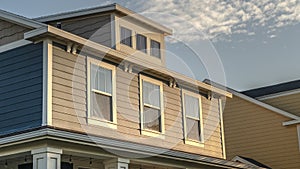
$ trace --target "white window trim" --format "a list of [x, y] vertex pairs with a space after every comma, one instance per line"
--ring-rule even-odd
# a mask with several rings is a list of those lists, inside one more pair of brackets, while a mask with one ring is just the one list
[[[184, 143], [187, 144], [195, 146], [204, 147], [204, 132], [203, 125], [202, 108], [201, 95], [184, 89], [182, 89], [182, 108], [183, 114], [184, 132]], [[200, 113], [199, 111], [200, 123], [200, 131], [201, 135], [200, 136], [201, 140], [199, 141], [188, 139], [187, 136], [188, 133], [187, 132], [186, 115], [185, 108], [185, 98], [184, 96], [185, 94], [199, 99], [199, 107]]]
[[[87, 80], [88, 92], [87, 96], [88, 98], [88, 107], [87, 120], [88, 124], [96, 125], [104, 127], [112, 128], [113, 129], [117, 129], [117, 120], [116, 101], [116, 68], [115, 66], [104, 62], [100, 60], [98, 60], [88, 57], [87, 60], [87, 72], [88, 76]], [[91, 89], [91, 64], [94, 64], [107, 69], [112, 70], [112, 111], [113, 121], [109, 121], [105, 120], [99, 118], [91, 117], [91, 93], [93, 89]], [[105, 93], [103, 94], [108, 95], [107, 93], [99, 91], [96, 92]]]
[[[135, 40], [136, 42], [136, 38], [135, 35], [136, 37], [135, 31], [130, 28], [126, 26], [120, 25], [119, 28], [119, 32], [120, 36], [118, 37], [120, 37], [119, 42], [119, 44], [125, 47], [125, 46], [129, 48], [136, 49], [136, 44]], [[131, 46], [129, 46], [125, 44], [122, 43], [122, 39], [121, 35], [122, 36], [121, 32], [122, 28], [124, 28], [131, 31]]]
[[[144, 135], [152, 137], [155, 137], [163, 139], [165, 138], [164, 134], [165, 134], [164, 108], [163, 91], [163, 84], [162, 82], [157, 80], [140, 74], [139, 76], [140, 84], [139, 83], [140, 91], [140, 110], [141, 134]], [[161, 117], [160, 115], [161, 121], [161, 132], [154, 131], [146, 129], [144, 129], [143, 124], [143, 114], [144, 110], [143, 93], [143, 81], [144, 81], [160, 86], [160, 107]]]

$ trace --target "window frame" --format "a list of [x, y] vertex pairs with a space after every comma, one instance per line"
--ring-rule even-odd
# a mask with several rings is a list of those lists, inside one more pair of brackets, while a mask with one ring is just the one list
[[[201, 95], [197, 93], [184, 89], [183, 88], [181, 93], [182, 97], [182, 109], [183, 115], [184, 139], [184, 143], [187, 144], [195, 146], [204, 147], [204, 132], [203, 125], [202, 106]], [[199, 141], [191, 139], [190, 139], [186, 136], [188, 135], [187, 130], [187, 125], [186, 118], [194, 119], [195, 120], [199, 120], [193, 117], [187, 117], [185, 107], [185, 95], [187, 95], [193, 97], [198, 98], [199, 104], [198, 102], [199, 108], [199, 117], [200, 129], [199, 127], [200, 135], [200, 139]]]
[[[148, 47], [147, 43], [148, 39], [147, 41], [148, 37], [147, 36], [139, 33], [136, 33], [136, 43], [135, 41], [136, 45], [136, 50], [137, 50], [146, 54], [147, 54]], [[138, 49], [138, 36], [144, 37], [145, 39], [145, 49]]]
[[[133, 42], [134, 44], [133, 39], [133, 35], [134, 37], [133, 33], [134, 31], [133, 30], [123, 26], [120, 26], [120, 44], [133, 48]], [[123, 40], [122, 38], [122, 29], [129, 30], [131, 32], [130, 41], [130, 45], [128, 45], [125, 43], [123, 43], [124, 38]], [[127, 38], [129, 38], [128, 36]]]
[[[140, 91], [139, 89], [140, 95], [140, 124], [141, 134], [144, 135], [164, 139], [165, 129], [164, 109], [164, 105], [163, 88], [163, 82], [160, 81], [146, 76], [141, 74], [139, 74], [139, 83]], [[157, 131], [146, 129], [144, 129], [143, 121], [144, 115], [144, 105], [149, 106], [147, 103], [144, 103], [143, 96], [143, 82], [145, 81], [151, 83], [160, 87], [160, 126], [160, 130], [162, 131]]]
[[[161, 54], [162, 56], [161, 49], [161, 42], [158, 41], [153, 39], [150, 39], [150, 56], [154, 57], [158, 59], [162, 59], [161, 56], [162, 58]], [[159, 45], [159, 56], [157, 56], [153, 55], [153, 49], [155, 48], [152, 48], [152, 41], [158, 43]]]
[[[88, 124], [96, 125], [110, 128], [115, 129], [117, 128], [117, 124], [116, 97], [116, 66], [113, 65], [93, 58], [88, 57], [87, 60], [87, 87], [88, 87], [87, 91], [88, 107], [87, 106], [88, 111], [87, 116], [87, 120]], [[100, 67], [111, 70], [112, 72], [112, 95], [111, 93], [112, 101], [112, 106], [111, 104], [112, 110], [112, 121], [107, 120], [99, 118], [93, 117], [91, 115], [91, 104], [92, 100], [91, 99], [91, 92], [93, 92], [101, 94], [108, 96], [111, 95], [104, 92], [93, 89], [91, 89], [91, 84], [92, 86], [91, 79], [91, 64], [93, 64], [99, 67]]]

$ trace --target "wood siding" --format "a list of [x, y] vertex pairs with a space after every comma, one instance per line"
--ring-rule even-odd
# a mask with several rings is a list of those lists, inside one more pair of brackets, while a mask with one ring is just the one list
[[119, 68], [116, 69], [117, 89], [117, 130], [94, 125], [88, 125], [86, 120], [87, 114], [87, 69], [86, 57], [71, 54], [66, 52], [58, 47], [54, 47], [53, 54], [53, 125], [57, 127], [111, 138], [172, 149], [187, 152], [222, 158], [222, 149], [218, 101], [217, 99], [213, 99], [212, 102], [204, 97], [202, 97], [204, 123], [205, 147], [197, 147], [189, 145], [185, 145], [183, 141], [183, 128], [181, 108], [181, 92], [179, 88], [170, 88], [167, 84], [163, 84], [165, 111], [165, 126], [166, 130], [164, 139], [155, 138], [146, 136], [140, 134], [139, 113], [139, 83], [138, 74], [134, 73], [128, 73]]
[[30, 30], [30, 29], [14, 24], [3, 20], [0, 20], [0, 46], [3, 45], [19, 40], [23, 39], [24, 33]]
[[225, 138], [227, 157], [229, 160], [238, 155], [252, 158], [274, 169], [292, 169], [300, 168], [300, 156], [298, 144], [297, 131], [296, 126], [290, 126], [288, 127], [282, 126], [282, 122], [291, 120], [283, 116], [242, 99], [234, 95], [233, 99], [227, 100], [224, 113]]
[[57, 21], [49, 23], [51, 25], [55, 27], [56, 27], [57, 22], [61, 22], [61, 29], [74, 34], [90, 40], [108, 47], [112, 47], [111, 32], [111, 17], [108, 13], [107, 15], [96, 16], [88, 17], [82, 17], [74, 19], [68, 19], [61, 21]]
[[273, 106], [288, 112], [298, 116], [300, 117], [300, 93], [295, 93], [297, 94], [294, 94], [283, 96], [278, 97], [269, 99], [263, 100], [262, 101]]
[[41, 125], [42, 115], [42, 69], [42, 45], [41, 43], [33, 45], [33, 44], [17, 48], [6, 52], [0, 53], [0, 135], [23, 130], [39, 126]]

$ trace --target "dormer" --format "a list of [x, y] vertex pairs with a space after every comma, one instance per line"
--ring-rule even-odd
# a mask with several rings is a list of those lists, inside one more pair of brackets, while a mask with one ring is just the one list
[[54, 26], [58, 28], [77, 35], [108, 47], [125, 53], [135, 57], [139, 57], [139, 59], [144, 59], [156, 65], [165, 66], [165, 36], [172, 34], [172, 30], [161, 25], [143, 16], [121, 6], [117, 4], [112, 4], [110, 5], [94, 8], [85, 9], [77, 11], [63, 13], [37, 18], [35, 20]]

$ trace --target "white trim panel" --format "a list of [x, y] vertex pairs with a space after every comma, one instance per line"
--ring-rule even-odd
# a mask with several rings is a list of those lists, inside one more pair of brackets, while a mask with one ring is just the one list
[[52, 41], [48, 39], [47, 39], [43, 41], [43, 102], [42, 121], [42, 125], [44, 126], [48, 125], [52, 125], [52, 55], [53, 57]]
[[32, 42], [27, 40], [21, 39], [23, 40], [20, 40], [10, 43], [0, 46], [0, 53], [2, 53], [13, 49], [27, 45], [32, 43]]

